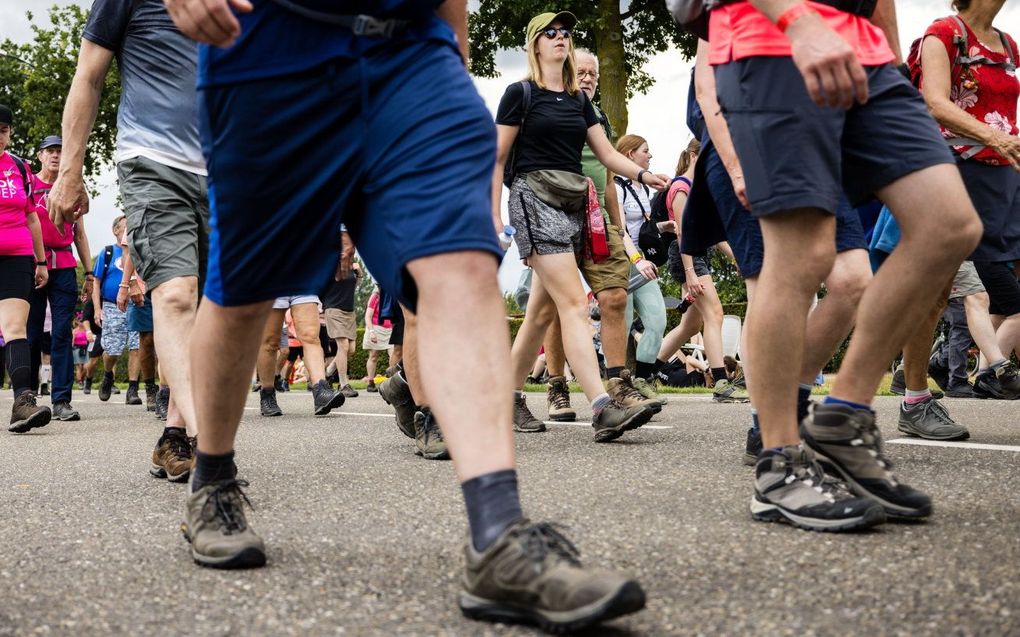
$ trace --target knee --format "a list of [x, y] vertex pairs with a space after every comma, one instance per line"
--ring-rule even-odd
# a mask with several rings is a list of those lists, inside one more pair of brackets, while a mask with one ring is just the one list
[[296, 327], [297, 338], [306, 346], [319, 344], [318, 334], [319, 335], [318, 325], [316, 324], [313, 329], [313, 326], [300, 325]]
[[[177, 285], [167, 288], [168, 284], [156, 289], [157, 294], [154, 308], [162, 314], [183, 315], [194, 313], [197, 305], [197, 292], [193, 286]], [[258, 312], [257, 308], [250, 317], [244, 317], [253, 319]], [[244, 311], [239, 308], [231, 308], [236, 311]]]
[[621, 288], [614, 288], [600, 292], [597, 296], [600, 310], [603, 316], [609, 315], [622, 316], [626, 311], [628, 295], [625, 289]]
[[983, 225], [978, 215], [971, 204], [961, 210], [943, 211], [939, 214], [933, 214], [931, 232], [923, 232], [923, 239], [926, 252], [941, 254], [956, 263], [966, 258], [976, 248], [982, 237], [983, 231]]
[[856, 306], [863, 295], [872, 277], [871, 269], [854, 267], [844, 268], [836, 267], [831, 276], [826, 279], [826, 287], [829, 295], [844, 303]]
[[498, 263], [490, 253], [475, 251], [465, 251], [443, 254], [415, 260], [407, 264], [407, 269], [413, 277], [420, 296], [428, 298], [438, 295], [449, 295], [464, 299], [465, 295], [477, 297], [499, 292], [497, 279]]
[[810, 293], [815, 293], [832, 271], [836, 260], [836, 250], [833, 240], [817, 241], [811, 245], [802, 247], [800, 263], [787, 264], [787, 267], [792, 267], [795, 271], [803, 273], [801, 277], [793, 277]]

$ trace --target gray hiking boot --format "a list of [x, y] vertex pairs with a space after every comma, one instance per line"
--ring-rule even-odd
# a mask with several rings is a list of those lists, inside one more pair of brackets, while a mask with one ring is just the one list
[[279, 406], [276, 397], [276, 393], [275, 389], [268, 389], [264, 388], [260, 390], [260, 412], [263, 417], [275, 417], [283, 415], [282, 409]]
[[333, 390], [325, 380], [321, 380], [312, 387], [314, 410], [314, 416], [324, 416], [329, 414], [332, 409], [335, 409], [343, 405], [345, 401], [345, 396], [339, 391]]
[[417, 408], [406, 380], [399, 373], [379, 384], [379, 394], [385, 402], [393, 407], [395, 411], [396, 423], [401, 433], [412, 439], [416, 437], [415, 426], [415, 415]]
[[348, 383], [340, 387], [340, 392], [347, 398], [358, 397], [359, 393]]
[[624, 407], [644, 406], [651, 410], [653, 414], [660, 412], [663, 406], [658, 399], [648, 399], [633, 385], [633, 378], [629, 370], [624, 369], [617, 378], [610, 378], [606, 384], [606, 391], [615, 402]]
[[49, 423], [52, 415], [49, 407], [37, 405], [35, 394], [30, 391], [25, 391], [14, 399], [10, 424], [7, 430], [13, 433], [24, 433], [34, 428], [43, 427]]
[[536, 418], [528, 408], [526, 402], [526, 397], [521, 393], [519, 394], [515, 392], [514, 398], [513, 415], [513, 427], [514, 431], [528, 433], [546, 432], [546, 427], [544, 423]]
[[416, 453], [426, 459], [439, 460], [449, 460], [450, 456], [442, 433], [429, 407], [423, 407], [415, 413], [414, 418]]
[[186, 503], [185, 519], [180, 528], [186, 540], [191, 544], [192, 556], [195, 562], [203, 566], [222, 569], [250, 568], [263, 566], [266, 562], [264, 542], [249, 526], [243, 508], [245, 504], [251, 505], [241, 488], [249, 485], [244, 480], [230, 479], [207, 484], [193, 493], [189, 491]]
[[658, 394], [655, 390], [653, 383], [641, 377], [632, 377], [632, 384], [644, 398], [657, 401], [664, 407], [667, 403], [667, 398]]
[[751, 401], [747, 389], [735, 383], [731, 383], [723, 378], [715, 382], [713, 393], [713, 401], [723, 403], [745, 403]]
[[627, 407], [614, 400], [598, 414], [593, 417], [592, 425], [595, 430], [594, 442], [607, 442], [617, 439], [627, 431], [638, 428], [647, 423], [655, 413], [651, 405], [645, 404], [637, 404]]
[[903, 364], [901, 363], [895, 369], [891, 382], [889, 391], [893, 394], [902, 396], [905, 395], [906, 390], [905, 375], [905, 369]]
[[576, 420], [576, 412], [571, 408], [569, 388], [565, 377], [561, 376], [549, 377], [547, 395], [548, 414], [550, 420], [560, 422], [568, 422]]
[[1003, 400], [1014, 400], [1020, 398], [1020, 380], [1016, 366], [1011, 362], [1007, 362], [994, 370], [988, 369], [978, 374], [975, 380], [973, 388], [977, 398], [991, 398]]
[[924, 401], [913, 405], [901, 403], [899, 415], [898, 430], [906, 434], [930, 440], [963, 440], [969, 438], [969, 431], [964, 427], [953, 420], [944, 406], [938, 401], [933, 398], [929, 398]]
[[524, 518], [511, 526], [484, 553], [475, 551], [469, 539], [466, 549], [466, 567], [458, 604], [466, 617], [483, 621], [532, 624], [552, 633], [571, 632], [641, 610], [645, 604], [645, 594], [637, 581], [620, 574], [586, 568], [581, 564], [577, 548], [550, 523], [534, 524]]

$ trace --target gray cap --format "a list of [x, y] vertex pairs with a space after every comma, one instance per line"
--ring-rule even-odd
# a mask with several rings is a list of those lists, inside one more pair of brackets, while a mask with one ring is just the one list
[[54, 147], [62, 147], [62, 137], [54, 135], [50, 135], [45, 137], [42, 141], [40, 145], [38, 150], [41, 151], [47, 148]]

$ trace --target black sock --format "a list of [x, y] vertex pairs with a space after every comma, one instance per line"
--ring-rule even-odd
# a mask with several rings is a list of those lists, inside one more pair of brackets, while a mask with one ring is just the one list
[[725, 367], [721, 368], [711, 368], [711, 372], [713, 379], [717, 382], [720, 380], [728, 380]]
[[267, 397], [275, 394], [276, 392], [275, 387], [262, 387], [260, 390], [260, 397]]
[[145, 387], [147, 391], [154, 390], [156, 389], [155, 378], [150, 378], [144, 380]]
[[637, 376], [641, 378], [648, 379], [652, 377], [655, 372], [655, 368], [654, 363], [649, 363], [638, 361], [636, 361], [636, 367], [635, 371]]
[[169, 426], [165, 427], [162, 435], [163, 437], [170, 436], [177, 436], [182, 435], [186, 436], [186, 429], [182, 427], [177, 427]]
[[485, 551], [512, 524], [523, 517], [519, 498], [517, 474], [515, 470], [509, 469], [481, 475], [461, 484], [468, 516], [473, 547], [477, 551]]
[[623, 365], [618, 367], [611, 367], [607, 368], [607, 378], [611, 379], [619, 377], [621, 373], [625, 368]]
[[139, 385], [139, 381], [137, 380], [129, 380], [129, 390], [133, 390], [137, 392]]
[[205, 485], [213, 482], [232, 479], [236, 477], [236, 468], [233, 451], [220, 455], [207, 454], [196, 450], [196, 457], [195, 468], [192, 474], [191, 491], [196, 491]]
[[5, 347], [6, 367], [11, 380], [11, 384], [15, 398], [26, 392], [30, 391], [31, 381], [31, 371], [30, 350], [27, 338], [8, 340]]
[[668, 361], [664, 361], [657, 358], [653, 364], [653, 373], [658, 373], [664, 366], [668, 364]]
[[104, 379], [108, 380], [113, 381], [114, 377], [114, 373], [111, 371], [106, 371], [104, 374]]

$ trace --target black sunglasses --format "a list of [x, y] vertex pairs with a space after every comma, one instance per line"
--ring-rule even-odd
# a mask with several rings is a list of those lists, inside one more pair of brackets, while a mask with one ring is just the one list
[[552, 27], [546, 29], [542, 32], [547, 38], [551, 39], [555, 39], [557, 33], [561, 34], [565, 39], [569, 39], [571, 37], [571, 33], [570, 29], [560, 27], [559, 29]]

